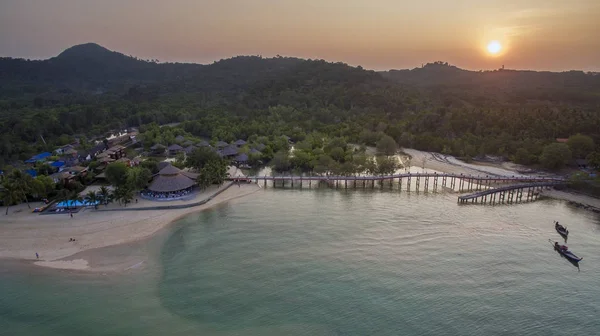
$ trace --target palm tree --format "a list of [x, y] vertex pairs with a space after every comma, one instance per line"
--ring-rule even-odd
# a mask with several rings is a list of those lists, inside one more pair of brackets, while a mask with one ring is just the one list
[[98, 196], [99, 196], [101, 201], [107, 206], [111, 198], [111, 194], [109, 189], [107, 187], [103, 186], [101, 186], [100, 190], [99, 188]]
[[84, 200], [88, 205], [91, 204], [93, 204], [95, 209], [97, 209], [98, 205], [99, 198], [95, 191], [90, 191], [85, 195]]
[[73, 206], [77, 203], [83, 203], [83, 198], [76, 192], [72, 192], [69, 197], [71, 205]]
[[4, 189], [0, 195], [3, 202], [6, 207], [6, 210], [5, 215], [8, 215], [8, 211], [10, 206], [15, 203], [19, 202], [21, 196], [20, 195], [18, 188], [14, 184], [7, 182], [6, 181], [3, 185]]

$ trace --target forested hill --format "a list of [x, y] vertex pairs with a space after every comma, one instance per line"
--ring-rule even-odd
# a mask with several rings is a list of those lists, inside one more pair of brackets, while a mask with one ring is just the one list
[[503, 98], [521, 103], [526, 100], [557, 101], [577, 101], [581, 103], [597, 104], [600, 93], [600, 73], [586, 73], [582, 71], [555, 72], [501, 69], [490, 71], [472, 71], [461, 69], [443, 62], [435, 62], [410, 70], [393, 70], [381, 72], [383, 76], [399, 83], [428, 88], [434, 88], [448, 90], [453, 93], [468, 90], [475, 95], [485, 95], [497, 102]]
[[[566, 137], [579, 132], [591, 135], [598, 141], [600, 125], [600, 76], [578, 72], [556, 73], [521, 71], [470, 72], [442, 63], [436, 63], [412, 70], [377, 72], [344, 64], [287, 57], [264, 58], [256, 56], [240, 56], [206, 65], [167, 63], [142, 60], [106, 49], [96, 44], [84, 44], [67, 49], [56, 57], [41, 61], [0, 58], [0, 164], [21, 160], [38, 151], [48, 150], [82, 136], [89, 137], [126, 127], [182, 122], [181, 129], [193, 135], [229, 141], [254, 135], [271, 136], [286, 134], [298, 141], [311, 131], [344, 137], [349, 141], [374, 144], [382, 134], [389, 134], [401, 145], [465, 156], [473, 156], [483, 153], [511, 156], [520, 148], [526, 148], [534, 163], [543, 146], [558, 137]], [[42, 135], [48, 144], [40, 141]]]

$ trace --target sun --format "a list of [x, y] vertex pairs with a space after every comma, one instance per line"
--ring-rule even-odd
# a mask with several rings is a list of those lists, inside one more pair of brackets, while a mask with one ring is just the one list
[[499, 54], [502, 50], [502, 46], [500, 42], [495, 40], [494, 41], [490, 41], [487, 45], [487, 50], [491, 55], [495, 55]]

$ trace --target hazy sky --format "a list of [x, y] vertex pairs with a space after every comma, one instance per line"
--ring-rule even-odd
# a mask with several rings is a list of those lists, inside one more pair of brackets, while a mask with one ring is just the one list
[[[0, 0], [0, 56], [31, 58], [48, 58], [75, 44], [94, 42], [125, 54], [165, 61], [183, 61], [205, 63], [238, 55], [292, 56], [340, 61], [373, 69], [410, 68], [439, 59], [468, 69], [486, 69], [497, 68], [504, 64], [508, 68], [558, 70], [578, 69], [600, 71], [600, 0], [297, 0]], [[504, 47], [500, 55], [490, 56], [484, 47], [490, 40], [499, 40]]]

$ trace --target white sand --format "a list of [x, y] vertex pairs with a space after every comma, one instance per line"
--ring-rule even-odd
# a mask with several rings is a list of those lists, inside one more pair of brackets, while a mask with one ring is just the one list
[[[86, 209], [77, 213], [71, 219], [68, 214], [52, 215], [41, 215], [34, 213], [24, 204], [9, 208], [9, 215], [4, 215], [5, 207], [0, 214], [0, 258], [12, 258], [28, 260], [36, 260], [36, 251], [39, 255], [39, 260], [35, 264], [41, 266], [68, 269], [89, 269], [88, 260], [59, 260], [83, 251], [127, 243], [147, 238], [177, 219], [190, 213], [199, 211], [259, 191], [260, 187], [255, 184], [241, 184], [239, 187], [235, 185], [226, 190], [204, 205], [181, 209], [125, 211], [97, 211], [93, 209]], [[217, 190], [216, 186], [199, 195], [195, 199], [186, 201], [156, 202], [139, 199], [139, 203], [129, 205], [129, 207], [144, 207], [197, 202], [204, 199]], [[111, 204], [107, 208], [119, 208], [119, 204]], [[40, 204], [31, 204], [32, 209]], [[70, 242], [69, 238], [74, 238], [75, 242]]]
[[452, 156], [436, 153], [426, 152], [407, 148], [401, 150], [412, 157], [410, 163], [412, 166], [429, 169], [441, 172], [453, 174], [461, 174], [479, 176], [487, 175], [523, 177], [530, 176], [548, 176], [540, 172], [532, 172], [532, 174], [523, 174], [516, 171], [516, 169], [521, 169], [525, 170], [525, 168], [514, 164], [506, 164], [490, 165], [472, 164], [461, 161]]
[[42, 261], [36, 262], [33, 264], [40, 266], [52, 268], [64, 269], [79, 270], [86, 270], [90, 268], [87, 260], [81, 259], [77, 259], [73, 260], [68, 260], [46, 261]]

